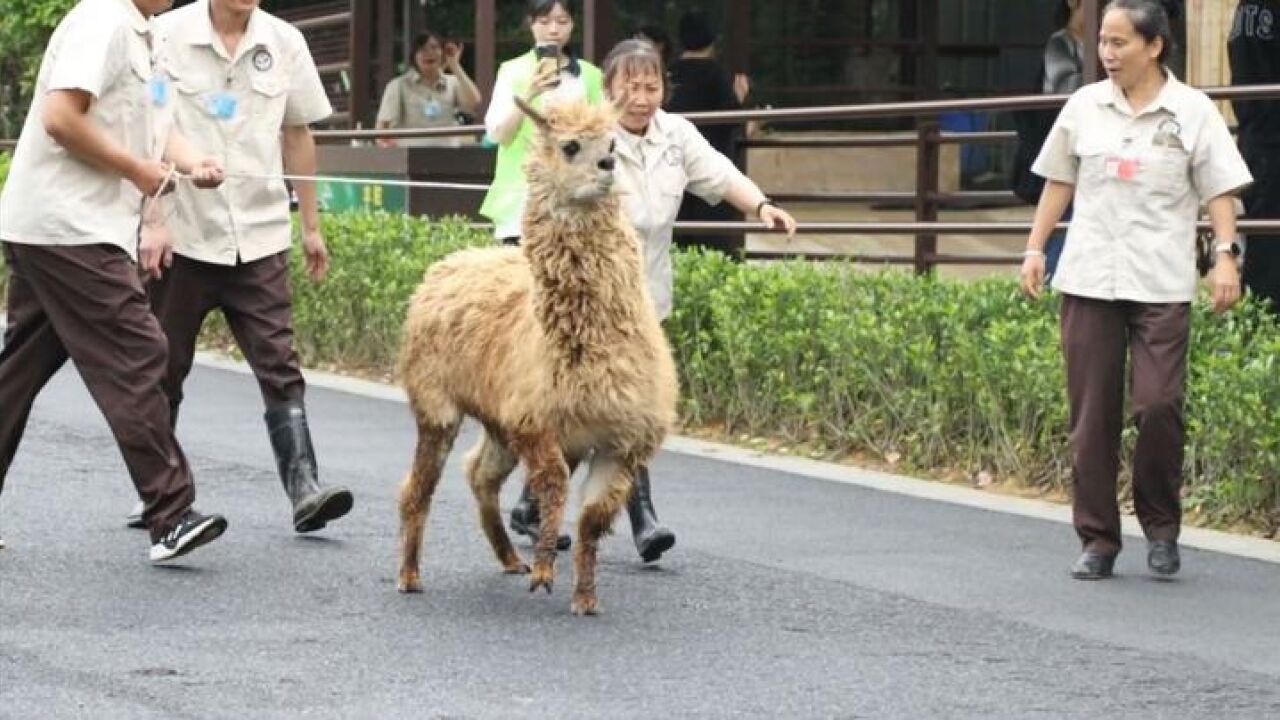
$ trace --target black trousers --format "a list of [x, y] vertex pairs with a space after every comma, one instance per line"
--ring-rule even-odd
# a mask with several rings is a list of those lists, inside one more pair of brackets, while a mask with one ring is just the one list
[[[1242, 152], [1256, 181], [1242, 196], [1247, 218], [1260, 220], [1267, 219], [1280, 220], [1280, 156], [1280, 143], [1246, 139], [1241, 142]], [[1250, 234], [1248, 238], [1244, 270], [1244, 284], [1254, 295], [1270, 300], [1275, 311], [1280, 312], [1280, 235], [1268, 234]]]
[[221, 309], [239, 346], [256, 377], [265, 403], [269, 405], [303, 400], [305, 386], [294, 342], [291, 293], [288, 283], [288, 251], [251, 262], [229, 266], [206, 263], [175, 255], [172, 267], [148, 288], [153, 309], [169, 342], [169, 361], [163, 388], [175, 407], [181, 402], [183, 384], [192, 367], [198, 336], [205, 317], [214, 309]]
[[4, 243], [3, 248], [10, 275], [7, 304], [8, 324], [0, 357], [0, 488], [18, 448], [35, 398], [52, 377], [70, 358], [109, 424], [136, 490], [145, 505], [143, 517], [154, 541], [168, 531], [194, 503], [195, 492], [188, 463], [170, 427], [170, 407], [161, 386], [166, 366], [166, 340], [149, 306], [135, 265], [121, 248], [104, 244], [77, 246], [40, 246]]

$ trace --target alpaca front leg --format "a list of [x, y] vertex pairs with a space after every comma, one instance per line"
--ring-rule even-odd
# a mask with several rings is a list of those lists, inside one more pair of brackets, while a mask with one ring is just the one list
[[596, 584], [596, 572], [600, 538], [610, 530], [614, 518], [625, 504], [632, 487], [632, 476], [616, 458], [597, 455], [591, 465], [591, 470], [584, 489], [584, 500], [578, 524], [578, 535], [574, 558], [575, 585], [570, 611], [575, 615], [594, 615], [600, 612]]
[[549, 434], [530, 439], [525, 437], [522, 441], [513, 441], [512, 448], [529, 469], [528, 483], [539, 504], [541, 515], [538, 539], [535, 544], [534, 562], [531, 575], [530, 588], [531, 593], [541, 587], [550, 593], [554, 582], [556, 550], [558, 531], [562, 524], [568, 484], [568, 467], [555, 437]]

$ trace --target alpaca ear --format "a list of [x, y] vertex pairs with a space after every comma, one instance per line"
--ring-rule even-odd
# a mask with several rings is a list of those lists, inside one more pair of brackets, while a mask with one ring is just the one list
[[541, 113], [536, 110], [525, 100], [517, 95], [514, 99], [517, 106], [539, 129], [545, 132], [550, 130], [549, 122]]
[[629, 92], [625, 87], [617, 97], [613, 97], [611, 103], [616, 114], [620, 116], [624, 110], [629, 100]]

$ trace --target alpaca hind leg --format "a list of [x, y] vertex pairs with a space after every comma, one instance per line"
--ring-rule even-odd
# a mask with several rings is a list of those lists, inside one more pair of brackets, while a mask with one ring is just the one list
[[609, 531], [614, 518], [625, 504], [631, 491], [633, 475], [617, 457], [599, 454], [593, 458], [584, 487], [582, 508], [578, 523], [578, 536], [574, 556], [575, 584], [570, 611], [576, 615], [593, 615], [600, 612], [596, 586], [596, 575], [598, 548], [601, 537]]
[[460, 424], [458, 419], [441, 423], [428, 421], [419, 416], [418, 437], [413, 464], [401, 487], [399, 497], [401, 557], [398, 579], [399, 592], [421, 592], [420, 557], [423, 533], [433, 494]]
[[568, 485], [568, 468], [557, 439], [553, 433], [528, 434], [513, 438], [510, 448], [527, 467], [529, 486], [539, 505], [541, 514], [538, 538], [536, 542], [530, 585], [531, 592], [541, 587], [551, 592], [555, 573], [554, 569], [558, 531], [563, 521]]
[[492, 432], [486, 432], [481, 441], [467, 456], [466, 471], [469, 484], [477, 501], [481, 526], [494, 552], [505, 571], [510, 574], [523, 574], [529, 572], [529, 567], [515, 550], [503, 525], [499, 503], [499, 492], [504, 482], [518, 462], [516, 457]]

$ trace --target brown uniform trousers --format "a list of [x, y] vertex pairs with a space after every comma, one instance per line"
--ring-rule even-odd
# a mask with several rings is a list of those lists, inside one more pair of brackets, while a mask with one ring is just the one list
[[230, 329], [258, 381], [266, 405], [303, 400], [305, 386], [293, 340], [291, 297], [288, 282], [288, 251], [247, 263], [231, 266], [206, 263], [175, 255], [170, 269], [148, 288], [154, 311], [169, 342], [169, 364], [163, 386], [175, 409], [181, 401], [183, 384], [192, 367], [198, 336], [205, 317], [215, 308], [222, 309]]
[[169, 530], [194, 503], [195, 493], [188, 463], [171, 429], [169, 405], [161, 386], [166, 364], [166, 340], [148, 305], [135, 265], [121, 248], [103, 244], [76, 246], [36, 246], [4, 242], [3, 250], [10, 274], [8, 293], [8, 325], [0, 358], [0, 488], [15, 455], [37, 394], [70, 357], [109, 424], [140, 498], [145, 502], [144, 518], [154, 541]]
[[1121, 524], [1116, 493], [1123, 425], [1126, 355], [1132, 360], [1129, 376], [1133, 417], [1138, 433], [1133, 462], [1133, 494], [1136, 514], [1149, 540], [1178, 540], [1181, 517], [1180, 494], [1185, 431], [1183, 410], [1189, 336], [1190, 306], [1186, 303], [1145, 303], [1125, 301], [1104, 301], [1064, 294], [1061, 309], [1061, 333], [1065, 356], [1070, 413], [1070, 434], [1073, 451], [1073, 523], [1085, 549], [1113, 555], [1121, 549]]

